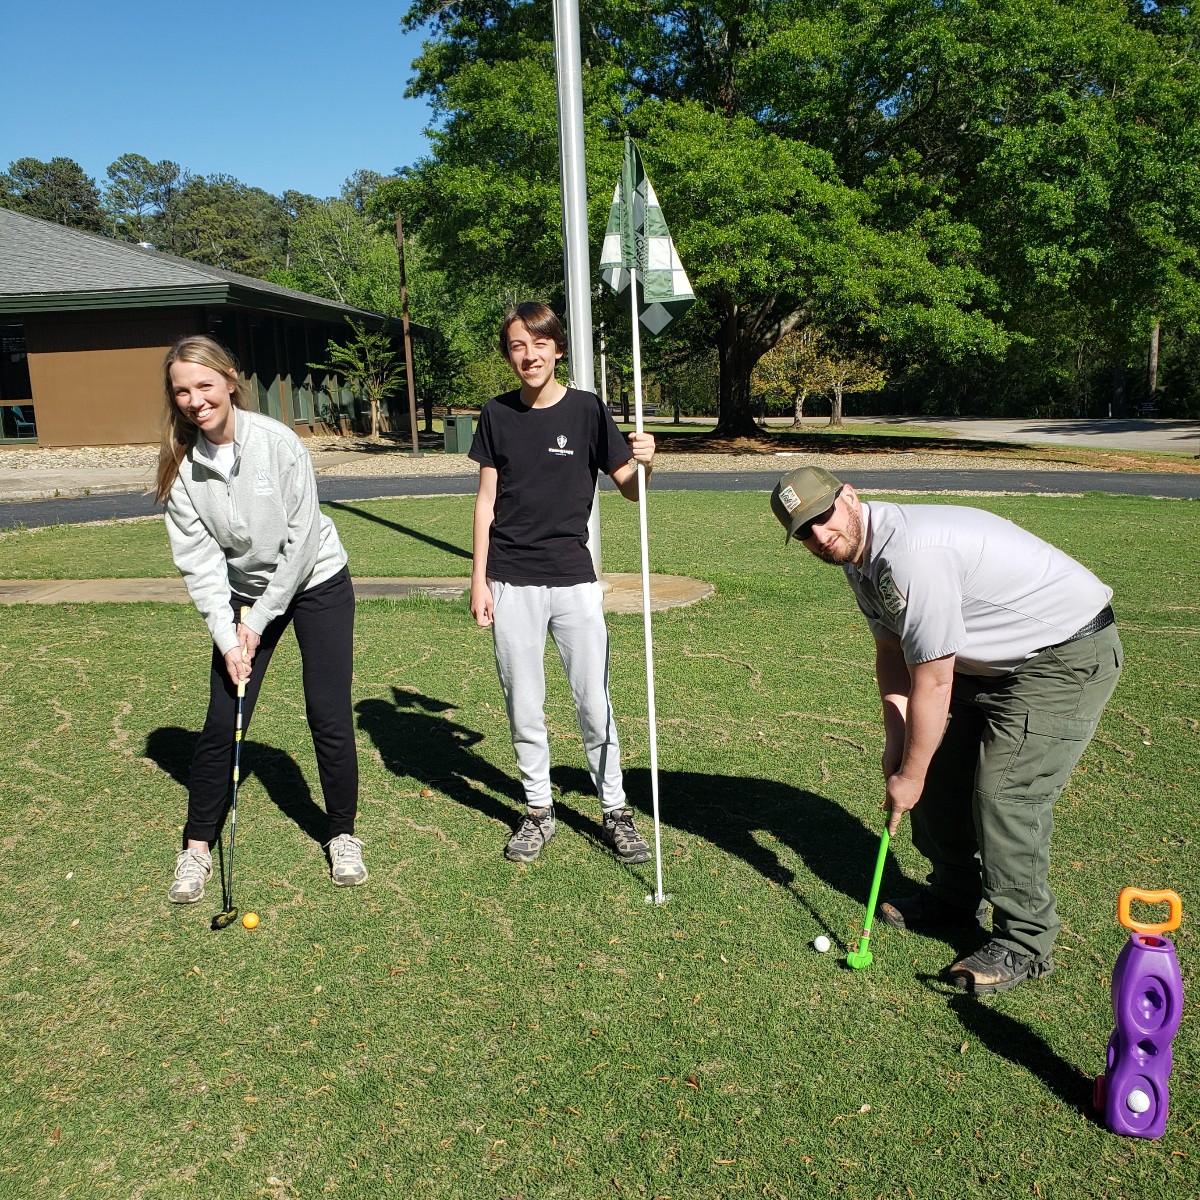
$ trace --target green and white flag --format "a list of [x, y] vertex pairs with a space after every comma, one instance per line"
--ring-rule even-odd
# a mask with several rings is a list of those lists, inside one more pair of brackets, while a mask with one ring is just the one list
[[636, 148], [626, 135], [621, 177], [615, 190], [601, 255], [600, 271], [602, 280], [617, 294], [624, 292], [635, 273], [641, 284], [639, 315], [641, 324], [653, 335], [657, 335], [673, 320], [683, 315], [696, 300], [686, 273], [675, 248], [659, 203]]

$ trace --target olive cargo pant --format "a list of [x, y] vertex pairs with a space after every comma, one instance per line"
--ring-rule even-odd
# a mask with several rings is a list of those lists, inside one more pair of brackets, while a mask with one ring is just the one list
[[993, 935], [997, 942], [1039, 959], [1048, 958], [1059, 928], [1054, 896], [1047, 879], [1054, 804], [1097, 727], [1120, 674], [1124, 655], [1115, 624], [1088, 637], [1044, 650], [1012, 672], [1001, 677], [955, 676], [946, 733], [931, 763], [922, 797], [911, 813], [914, 846], [931, 861], [930, 890], [937, 897], [960, 908], [974, 909], [981, 897], [993, 905]]

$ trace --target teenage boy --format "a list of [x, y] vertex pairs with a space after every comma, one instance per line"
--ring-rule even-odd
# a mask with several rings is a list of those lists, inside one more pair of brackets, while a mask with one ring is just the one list
[[649, 846], [637, 830], [625, 798], [618, 740], [608, 687], [609, 645], [601, 594], [586, 541], [598, 471], [606, 472], [626, 499], [638, 501], [637, 463], [649, 477], [656, 446], [652, 435], [630, 433], [627, 445], [598, 396], [563, 386], [554, 373], [567, 345], [562, 323], [548, 305], [530, 301], [511, 308], [500, 325], [499, 346], [521, 385], [484, 405], [469, 456], [481, 466], [474, 516], [470, 609], [479, 627], [492, 627], [496, 662], [528, 810], [506, 846], [505, 855], [515, 862], [534, 862], [555, 833], [550, 777], [550, 757], [544, 710], [545, 686], [544, 659], [547, 632], [553, 638], [572, 690], [590, 773], [602, 804], [604, 836], [622, 862], [641, 863], [650, 858]]

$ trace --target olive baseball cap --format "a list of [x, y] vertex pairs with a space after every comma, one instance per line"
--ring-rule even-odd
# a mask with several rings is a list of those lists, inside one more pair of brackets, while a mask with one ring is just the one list
[[787, 531], [785, 545], [807, 521], [827, 511], [833, 504], [842, 485], [841, 481], [822, 467], [808, 466], [789, 471], [781, 477], [771, 494], [772, 511]]

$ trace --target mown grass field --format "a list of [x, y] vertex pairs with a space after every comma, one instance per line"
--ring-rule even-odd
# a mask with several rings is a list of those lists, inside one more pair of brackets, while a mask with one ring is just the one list
[[[293, 641], [278, 653], [245, 745], [238, 839], [238, 904], [262, 915], [259, 930], [209, 931], [220, 887], [194, 909], [170, 907], [164, 896], [184, 814], [186, 773], [206, 694], [208, 635], [192, 609], [174, 605], [34, 606], [0, 609], [0, 776], [5, 820], [0, 842], [0, 1195], [7, 1197], [436, 1197], [1089, 1197], [1178, 1200], [1199, 1194], [1196, 1004], [1189, 999], [1175, 1049], [1170, 1125], [1158, 1143], [1113, 1136], [1088, 1104], [1112, 1025], [1108, 982], [1124, 936], [1113, 915], [1120, 886], [1172, 887], [1184, 897], [1184, 925], [1175, 938], [1189, 996], [1197, 989], [1200, 528], [1194, 503], [1109, 498], [977, 500], [1071, 551], [1112, 585], [1128, 661], [1121, 685], [1059, 808], [1052, 867], [1063, 924], [1054, 976], [991, 999], [953, 994], [937, 976], [966, 945], [878, 929], [868, 972], [843, 966], [862, 917], [879, 830], [878, 723], [868, 635], [839, 574], [783, 541], [762, 495], [651, 492], [652, 569], [710, 580], [714, 598], [654, 617], [665, 905], [653, 905], [654, 865], [624, 868], [601, 845], [570, 699], [551, 649], [547, 671], [560, 831], [539, 864], [514, 868], [500, 853], [521, 805], [489, 640], [460, 605], [431, 600], [359, 603], [355, 691], [362, 779], [360, 822], [372, 878], [359, 890], [333, 889], [317, 841], [323, 830]], [[359, 575], [467, 575], [470, 498], [345, 503], [331, 508]], [[0, 534], [0, 572], [9, 577], [172, 574], [160, 525], [143, 523]], [[631, 796], [648, 828], [649, 784], [641, 617], [611, 617], [614, 694]], [[605, 562], [610, 570], [638, 569], [634, 507], [603, 497]], [[923, 878], [921, 862], [902, 833], [885, 876], [885, 896]], [[818, 932], [834, 939], [833, 954], [811, 950]]]

